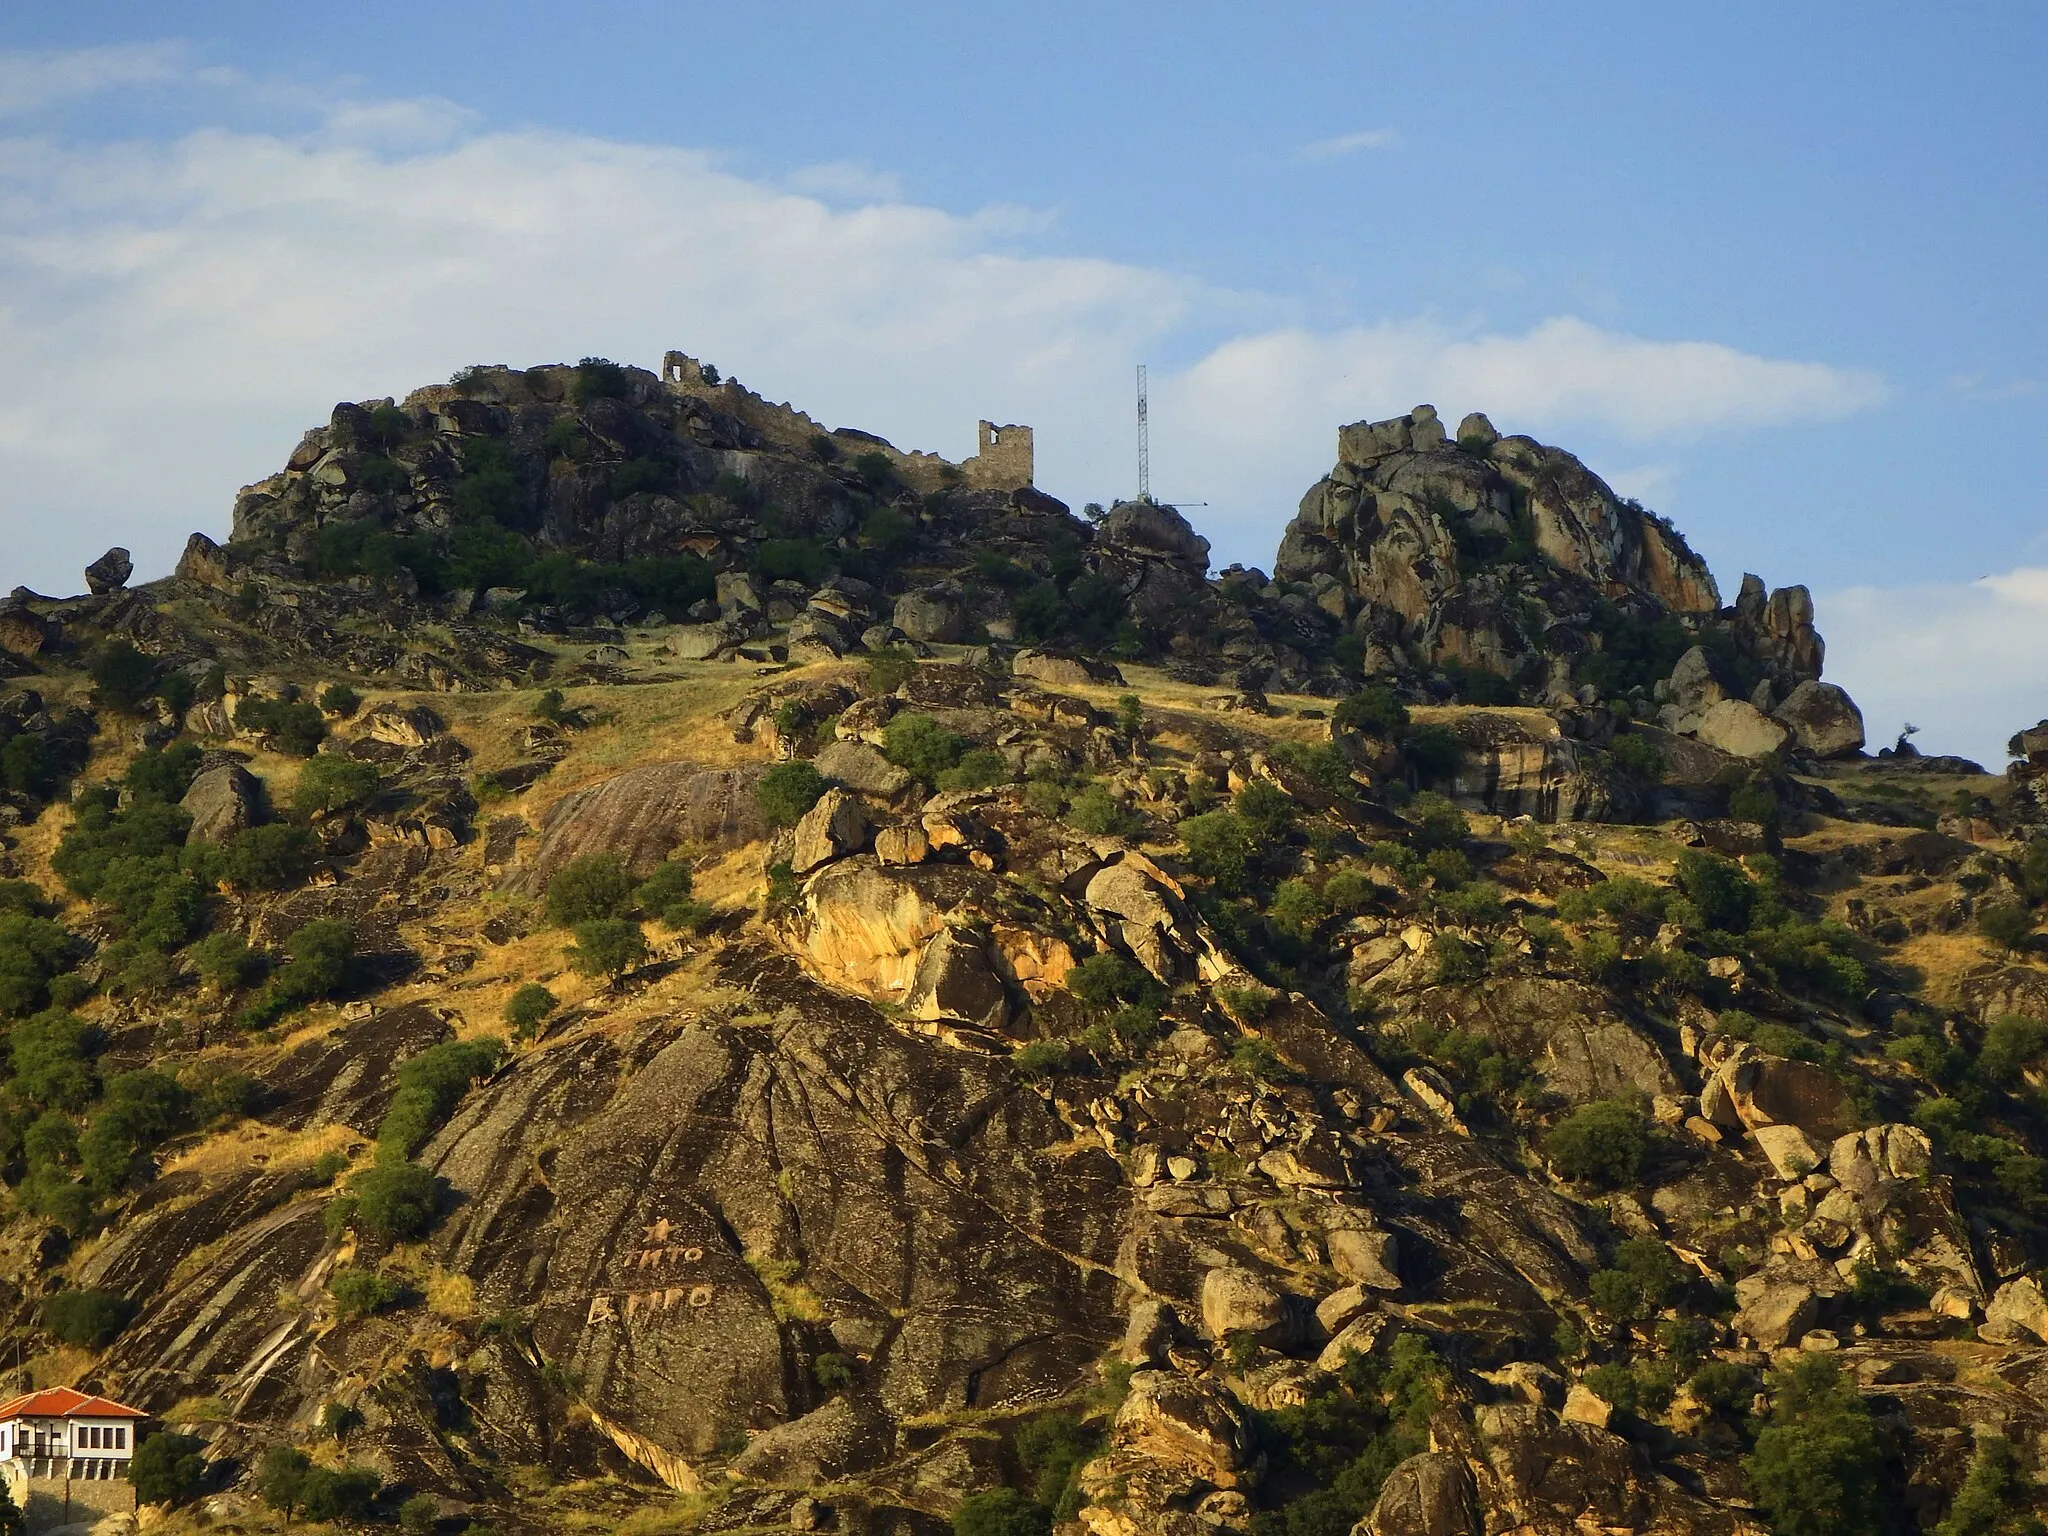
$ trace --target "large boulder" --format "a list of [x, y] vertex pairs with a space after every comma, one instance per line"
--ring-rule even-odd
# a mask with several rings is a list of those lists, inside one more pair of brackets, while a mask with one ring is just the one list
[[968, 626], [965, 603], [959, 591], [948, 586], [933, 586], [906, 593], [896, 599], [892, 616], [895, 627], [911, 640], [938, 643], [955, 643], [966, 637]]
[[1763, 757], [1783, 750], [1793, 738], [1788, 727], [1764, 714], [1749, 702], [1737, 699], [1724, 699], [1709, 706], [1701, 716], [1695, 734], [1700, 741], [1735, 756], [1749, 758]]
[[1753, 1275], [1736, 1282], [1738, 1309], [1734, 1321], [1737, 1331], [1755, 1340], [1759, 1348], [1775, 1349], [1796, 1341], [1819, 1320], [1819, 1299], [1811, 1287], [1798, 1281], [1763, 1275]]
[[1427, 1452], [1406, 1459], [1389, 1473], [1371, 1512], [1358, 1528], [1362, 1536], [1483, 1536], [1484, 1527], [1473, 1479], [1462, 1458], [1447, 1452]]
[[1141, 1452], [1153, 1460], [1176, 1467], [1218, 1488], [1235, 1488], [1255, 1482], [1263, 1464], [1253, 1425], [1245, 1409], [1222, 1386], [1207, 1378], [1188, 1378], [1156, 1370], [1143, 1370], [1131, 1376], [1129, 1394], [1115, 1416], [1112, 1432], [1116, 1444]]
[[1205, 1328], [1213, 1339], [1221, 1341], [1233, 1335], [1242, 1334], [1277, 1340], [1286, 1330], [1290, 1314], [1283, 1294], [1252, 1271], [1228, 1265], [1209, 1270], [1204, 1276], [1201, 1289], [1201, 1310]]
[[909, 788], [914, 781], [912, 773], [892, 763], [872, 746], [859, 741], [835, 740], [819, 752], [812, 763], [821, 775], [861, 794], [892, 800]]
[[89, 592], [95, 595], [105, 595], [125, 588], [134, 568], [129, 550], [118, 546], [109, 549], [100, 557], [85, 568], [84, 574]]
[[187, 836], [188, 845], [222, 842], [236, 833], [256, 824], [262, 818], [262, 790], [260, 782], [238, 763], [226, 759], [203, 768], [191, 782], [181, 801], [181, 807], [192, 820]]
[[1818, 758], [1849, 757], [1861, 751], [1865, 743], [1865, 730], [1860, 710], [1845, 690], [1836, 685], [1810, 680], [1800, 683], [1772, 714], [1772, 718], [1789, 729], [1798, 749]]
[[1682, 734], [1696, 731], [1707, 710], [1729, 697], [1729, 692], [1717, 674], [1709, 657], [1703, 647], [1695, 646], [1684, 653], [1674, 667], [1665, 689], [1665, 705], [1659, 717], [1668, 729]]
[[1008, 991], [990, 962], [985, 948], [971, 935], [950, 927], [936, 934], [926, 946], [904, 1004], [907, 1018], [932, 1021], [957, 1020], [989, 1030], [999, 1030], [1007, 1020], [1009, 1009]]
[[52, 638], [53, 625], [19, 602], [0, 604], [0, 650], [21, 658], [31, 658], [39, 654]]
[[508, 887], [538, 896], [558, 868], [589, 853], [619, 853], [636, 873], [647, 874], [684, 842], [725, 850], [763, 839], [769, 834], [753, 794], [767, 764], [730, 769], [705, 769], [689, 763], [667, 763], [638, 768], [562, 797], [545, 814], [532, 861], [509, 878]]
[[793, 872], [802, 875], [864, 847], [869, 837], [870, 825], [860, 800], [843, 789], [833, 788], [827, 790], [796, 825], [790, 863]]
[[879, 1465], [891, 1455], [894, 1437], [890, 1420], [873, 1405], [843, 1395], [794, 1420], [768, 1429], [753, 1438], [731, 1464], [733, 1474], [776, 1484], [810, 1487]]
[[1056, 686], [1099, 685], [1123, 686], [1125, 678], [1114, 664], [1085, 657], [1032, 649], [1018, 651], [1012, 661], [1012, 675]]
[[2030, 1277], [2023, 1276], [2008, 1282], [1999, 1288], [1985, 1310], [1985, 1322], [1980, 1329], [1980, 1335], [1993, 1342], [2010, 1342], [2024, 1338], [2048, 1344], [2048, 1299], [2039, 1283]]

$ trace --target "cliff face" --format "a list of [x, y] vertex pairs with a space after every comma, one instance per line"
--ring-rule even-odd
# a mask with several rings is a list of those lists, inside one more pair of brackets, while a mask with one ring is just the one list
[[[1306, 498], [1273, 573], [1207, 574], [1208, 546], [1171, 508], [1122, 503], [1091, 518], [843, 432], [829, 453], [780, 409], [634, 372], [491, 370], [388, 406], [345, 406], [167, 582], [57, 601], [19, 593], [0, 611], [0, 882], [0, 1083], [0, 1320], [38, 1385], [63, 1376], [150, 1408], [202, 1443], [211, 1482], [164, 1530], [255, 1526], [262, 1453], [293, 1443], [376, 1470], [386, 1511], [420, 1493], [501, 1530], [822, 1528], [929, 1535], [995, 1515], [1102, 1536], [1880, 1529], [1887, 1506], [1937, 1523], [1976, 1464], [2009, 1521], [2040, 1500], [2015, 1446], [2044, 1434], [2040, 1075], [2048, 1064], [2048, 974], [2031, 934], [2043, 880], [2048, 727], [2018, 735], [2010, 782], [1956, 761], [1862, 756], [1854, 705], [1826, 684], [1806, 594], [1748, 579], [1728, 608], [1679, 538], [1559, 452], [1466, 421], [1453, 447], [1429, 414], [1343, 429], [1338, 469]], [[1774, 1443], [1838, 1478], [1838, 1510], [1771, 1476]], [[63, 1292], [89, 1292], [105, 1326], [74, 1326]]]

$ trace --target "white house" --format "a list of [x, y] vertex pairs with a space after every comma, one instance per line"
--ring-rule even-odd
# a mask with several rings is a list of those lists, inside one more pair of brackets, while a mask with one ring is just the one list
[[61, 1478], [90, 1481], [126, 1479], [138, 1428], [147, 1415], [121, 1403], [63, 1387], [22, 1394], [0, 1405], [0, 1464], [13, 1476], [32, 1479]]

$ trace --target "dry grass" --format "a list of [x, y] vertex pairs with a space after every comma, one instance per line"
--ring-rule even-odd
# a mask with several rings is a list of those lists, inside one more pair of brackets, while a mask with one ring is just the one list
[[274, 1168], [296, 1163], [311, 1163], [327, 1152], [353, 1152], [367, 1144], [359, 1134], [343, 1124], [329, 1124], [294, 1132], [247, 1120], [189, 1147], [164, 1164], [162, 1174], [190, 1172], [213, 1178], [260, 1165]]

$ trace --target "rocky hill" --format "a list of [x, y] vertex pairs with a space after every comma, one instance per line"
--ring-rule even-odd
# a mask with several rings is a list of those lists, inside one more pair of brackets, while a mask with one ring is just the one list
[[1855, 704], [1826, 682], [1807, 593], [1746, 578], [1732, 607], [1677, 532], [1556, 449], [1431, 412], [1348, 427], [1265, 573], [1208, 570], [1208, 546], [1172, 508], [1129, 502], [1075, 516], [994, 448], [961, 465], [814, 423], [674, 354], [662, 377], [613, 365], [475, 370], [401, 400], [342, 406], [163, 581], [131, 589], [125, 554], [94, 562], [87, 596], [0, 604], [0, 1012], [9, 1022], [0, 1101], [0, 1310], [21, 1385], [77, 1384], [147, 1407], [165, 1428], [142, 1483], [162, 1532], [368, 1526], [509, 1532], [813, 1530], [967, 1536], [1448, 1536], [1452, 1533], [2018, 1531], [2041, 1505], [2034, 1464], [2048, 1425], [2048, 973], [2033, 928], [2048, 887], [2048, 723], [2015, 737], [2010, 772], [1865, 745]]

